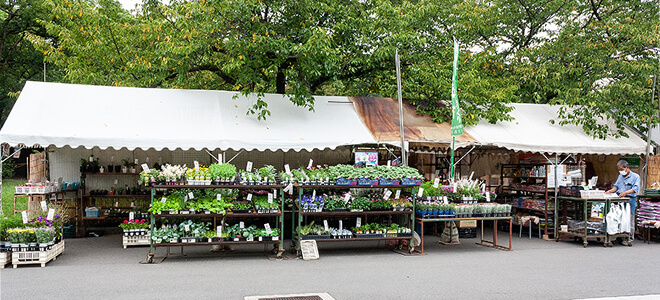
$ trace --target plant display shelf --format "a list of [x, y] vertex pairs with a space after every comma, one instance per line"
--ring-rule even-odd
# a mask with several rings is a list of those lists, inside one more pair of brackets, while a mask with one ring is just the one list
[[0, 252], [0, 269], [4, 269], [7, 264], [11, 263], [12, 252], [11, 251], [8, 251], [4, 252]]
[[[264, 218], [274, 218], [276, 226], [283, 232], [284, 210], [284, 199], [282, 191], [282, 185], [239, 185], [157, 185], [151, 186], [151, 200], [150, 204], [153, 205], [157, 190], [186, 189], [221, 189], [266, 190], [276, 189], [279, 190], [279, 213], [237, 213], [229, 212], [225, 214], [208, 214], [204, 213], [186, 214], [151, 214], [150, 220], [151, 228], [150, 236], [153, 236], [153, 231], [156, 227], [156, 219], [163, 218], [205, 218], [213, 220], [213, 228], [217, 227], [217, 221], [225, 218], [242, 219], [246, 220]], [[156, 243], [152, 240], [149, 241], [150, 248], [146, 261], [151, 264], [155, 255], [155, 249], [161, 247], [168, 247], [169, 254], [169, 247], [226, 245], [237, 244], [270, 244], [274, 245], [273, 253], [276, 253], [279, 259], [284, 251], [282, 235], [277, 240], [265, 241], [254, 240], [252, 241], [227, 241], [184, 243]]]
[[[657, 231], [658, 231], [658, 229], [651, 225], [652, 226], [644, 225], [638, 225], [640, 226], [635, 225], [641, 230], [642, 234], [642, 240], [646, 243], [650, 243], [652, 236], [652, 230]], [[660, 200], [660, 195], [639, 195], [638, 193], [637, 198], [638, 199], [650, 202], [659, 202]], [[638, 211], [641, 204], [642, 203], [638, 202], [637, 203]], [[635, 221], [637, 225], [638, 224], [636, 219]]]
[[[504, 217], [480, 217], [458, 218], [441, 218], [437, 219], [415, 218], [415, 222], [420, 224], [420, 253], [424, 255], [424, 229], [425, 223], [449, 222], [454, 221], [481, 221], [481, 241], [476, 244], [497, 249], [511, 251], [512, 249], [512, 225], [513, 217], [509, 216]], [[498, 221], [508, 221], [509, 225], [509, 242], [508, 246], [503, 246], [498, 244]], [[483, 222], [486, 221], [494, 221], [493, 230], [493, 241], [484, 240], [484, 229]]]
[[17, 268], [18, 265], [33, 264], [40, 264], [42, 268], [46, 266], [46, 264], [52, 260], [56, 260], [57, 256], [63, 253], [65, 247], [65, 243], [63, 240], [58, 243], [54, 245], [51, 250], [41, 251], [16, 251], [11, 253], [13, 268]]
[[104, 176], [115, 176], [119, 175], [130, 176], [136, 176], [141, 174], [139, 173], [133, 173], [129, 172], [125, 173], [121, 172], [102, 172], [104, 173], [96, 172], [83, 172], [82, 175], [85, 176], [93, 175]]
[[[415, 201], [415, 197], [412, 198], [413, 206], [410, 210], [399, 211], [391, 210], [365, 211], [331, 211], [309, 212], [304, 212], [301, 208], [299, 204], [305, 190], [320, 189], [336, 190], [347, 189], [383, 189], [387, 188], [414, 189], [419, 186], [413, 185], [296, 185], [298, 192], [298, 197], [293, 206], [292, 243], [291, 241], [292, 252], [296, 252], [301, 256], [301, 246], [302, 236], [297, 232], [296, 228], [300, 227], [303, 223], [307, 224], [308, 217], [320, 218], [321, 217], [364, 217], [363, 224], [368, 224], [368, 217], [393, 216], [407, 216], [409, 228], [414, 232], [414, 225], [413, 217]], [[414, 251], [413, 242], [413, 234], [409, 237], [388, 237], [388, 236], [368, 238], [358, 238], [354, 237], [350, 238], [328, 239], [314, 239], [315, 241], [324, 243], [329, 242], [376, 241], [401, 240], [408, 240], [410, 245], [409, 250], [410, 254]]]
[[559, 225], [564, 225], [568, 225], [568, 207], [567, 202], [571, 201], [581, 206], [582, 210], [577, 209], [575, 212], [575, 218], [581, 217], [582, 222], [589, 219], [589, 205], [596, 203], [604, 203], [603, 216], [603, 223], [607, 229], [607, 214], [612, 203], [619, 202], [629, 202], [630, 198], [601, 198], [591, 199], [559, 196], [561, 197], [557, 197], [558, 203], [556, 203], [557, 210], [560, 211], [558, 206], [561, 202], [561, 224], [555, 221], [555, 228], [558, 232], [555, 238], [555, 241], [559, 241], [561, 235], [568, 236], [569, 238], [582, 239], [583, 243], [583, 247], [587, 247], [588, 243], [588, 239], [598, 239], [603, 241], [603, 247], [613, 247], [612, 239], [623, 238], [629, 242], [628, 246], [632, 246], [631, 233], [623, 233], [611, 235], [606, 232], [601, 234], [590, 234], [588, 228], [588, 223], [585, 221], [584, 231], [577, 232], [575, 231], [559, 231]]
[[149, 246], [150, 244], [150, 235], [146, 234], [148, 235], [128, 236], [122, 236], [122, 244], [124, 249], [125, 249], [129, 246]]

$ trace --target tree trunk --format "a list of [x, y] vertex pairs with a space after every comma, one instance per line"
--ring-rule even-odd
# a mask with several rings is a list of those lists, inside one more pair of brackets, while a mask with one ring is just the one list
[[276, 79], [276, 93], [279, 94], [283, 94], [285, 93], [286, 79], [285, 75], [281, 69], [280, 71], [278, 71]]

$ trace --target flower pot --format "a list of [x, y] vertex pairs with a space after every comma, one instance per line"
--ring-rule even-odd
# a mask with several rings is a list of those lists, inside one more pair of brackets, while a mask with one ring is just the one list
[[28, 246], [29, 250], [27, 251], [38, 251], [38, 244], [35, 242], [31, 243], [29, 243]]
[[136, 168], [134, 167], [130, 167], [129, 170], [130, 173], [137, 173], [136, 170]]
[[39, 251], [44, 251], [48, 250], [48, 243], [40, 243], [39, 246]]
[[124, 230], [123, 232], [124, 236], [129, 236], [129, 231], [128, 230]]

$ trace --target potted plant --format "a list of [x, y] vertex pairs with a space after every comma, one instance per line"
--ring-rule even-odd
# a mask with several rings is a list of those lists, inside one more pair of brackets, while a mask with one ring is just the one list
[[371, 206], [371, 201], [369, 198], [363, 197], [357, 197], [351, 201], [349, 206], [352, 212], [360, 212], [365, 210], [369, 210]]

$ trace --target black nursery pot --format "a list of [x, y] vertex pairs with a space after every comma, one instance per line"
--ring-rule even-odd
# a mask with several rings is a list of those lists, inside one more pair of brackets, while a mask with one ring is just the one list
[[114, 168], [114, 172], [117, 173], [121, 173], [121, 165], [115, 165]]
[[108, 165], [107, 167], [107, 171], [108, 173], [112, 173], [114, 169], [113, 170], [113, 165]]

